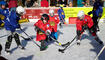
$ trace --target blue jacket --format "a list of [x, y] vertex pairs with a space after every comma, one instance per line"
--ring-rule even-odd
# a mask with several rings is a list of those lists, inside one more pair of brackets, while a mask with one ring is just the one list
[[65, 14], [63, 10], [64, 9], [60, 9], [59, 8], [58, 13], [60, 20], [64, 19], [65, 18]]
[[18, 20], [20, 20], [20, 18], [16, 13], [15, 11], [8, 12], [10, 11], [7, 9], [4, 10], [0, 9], [0, 14], [2, 14], [7, 18], [4, 19], [5, 25], [4, 24], [5, 29], [10, 31], [13, 32], [17, 29], [15, 28], [18, 28], [19, 27]]

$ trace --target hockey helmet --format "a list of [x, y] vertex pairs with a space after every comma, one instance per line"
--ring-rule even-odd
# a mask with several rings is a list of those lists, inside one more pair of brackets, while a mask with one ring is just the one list
[[79, 18], [84, 16], [85, 15], [84, 11], [79, 11], [77, 15]]
[[16, 12], [19, 14], [21, 14], [25, 13], [25, 9], [21, 6], [19, 6], [16, 8]]
[[48, 21], [49, 20], [49, 16], [46, 14], [44, 14], [41, 16], [41, 20], [47, 20]]

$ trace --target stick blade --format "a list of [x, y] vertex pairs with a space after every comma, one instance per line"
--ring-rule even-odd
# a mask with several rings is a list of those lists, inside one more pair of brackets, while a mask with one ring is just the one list
[[64, 49], [59, 49], [58, 51], [62, 53], [64, 53]]
[[63, 44], [60, 46], [64, 47], [69, 45], [71, 43], [69, 42], [65, 43], [67, 44]]

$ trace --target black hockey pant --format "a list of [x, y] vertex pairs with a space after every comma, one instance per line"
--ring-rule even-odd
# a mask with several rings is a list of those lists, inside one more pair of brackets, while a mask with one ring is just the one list
[[11, 45], [12, 41], [13, 37], [14, 38], [17, 44], [17, 46], [21, 45], [20, 41], [19, 36], [17, 33], [13, 32], [12, 33], [12, 34], [7, 37], [7, 40], [5, 45], [5, 49], [9, 49]]

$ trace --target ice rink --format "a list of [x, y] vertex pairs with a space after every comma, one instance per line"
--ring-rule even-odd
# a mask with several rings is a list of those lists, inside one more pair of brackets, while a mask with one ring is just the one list
[[[6, 41], [7, 39], [7, 37], [5, 29], [1, 29], [0, 32], [0, 42], [3, 47], [2, 53], [1, 55], [9, 60], [94, 60], [97, 55], [103, 46], [99, 44], [95, 41], [91, 35], [89, 35], [87, 31], [83, 34], [81, 44], [79, 47], [76, 43], [76, 41], [75, 41], [69, 46], [67, 50], [65, 50], [65, 53], [58, 52], [59, 47], [60, 48], [64, 48], [59, 46], [58, 46], [56, 42], [54, 43], [49, 44], [48, 49], [44, 51], [40, 51], [39, 47], [36, 46], [33, 41], [29, 40], [31, 41], [27, 41], [23, 39], [20, 37], [21, 42], [24, 47], [25, 45], [26, 50], [24, 51], [20, 50], [22, 49], [17, 48], [17, 46], [15, 40], [12, 41], [12, 44], [10, 48], [11, 50], [12, 55], [11, 53], [11, 55], [7, 55], [4, 50]], [[58, 41], [62, 43], [67, 43], [67, 42], [72, 40], [75, 37], [76, 33], [76, 26], [74, 25], [64, 25], [63, 28], [59, 28], [59, 25], [58, 28]], [[35, 32], [33, 24], [35, 23], [23, 23], [25, 24], [21, 24], [22, 29], [30, 36], [34, 38], [33, 40], [35, 41], [36, 37], [36, 32]], [[98, 33], [98, 35], [100, 38], [104, 43], [105, 45], [105, 23], [101, 23], [99, 24], [100, 28], [100, 33]], [[105, 49], [100, 56], [99, 55], [98, 60], [105, 60]], [[21, 36], [27, 37], [23, 32], [18, 30], [17, 32], [21, 33], [23, 35]], [[36, 43], [40, 44], [39, 42]]]

